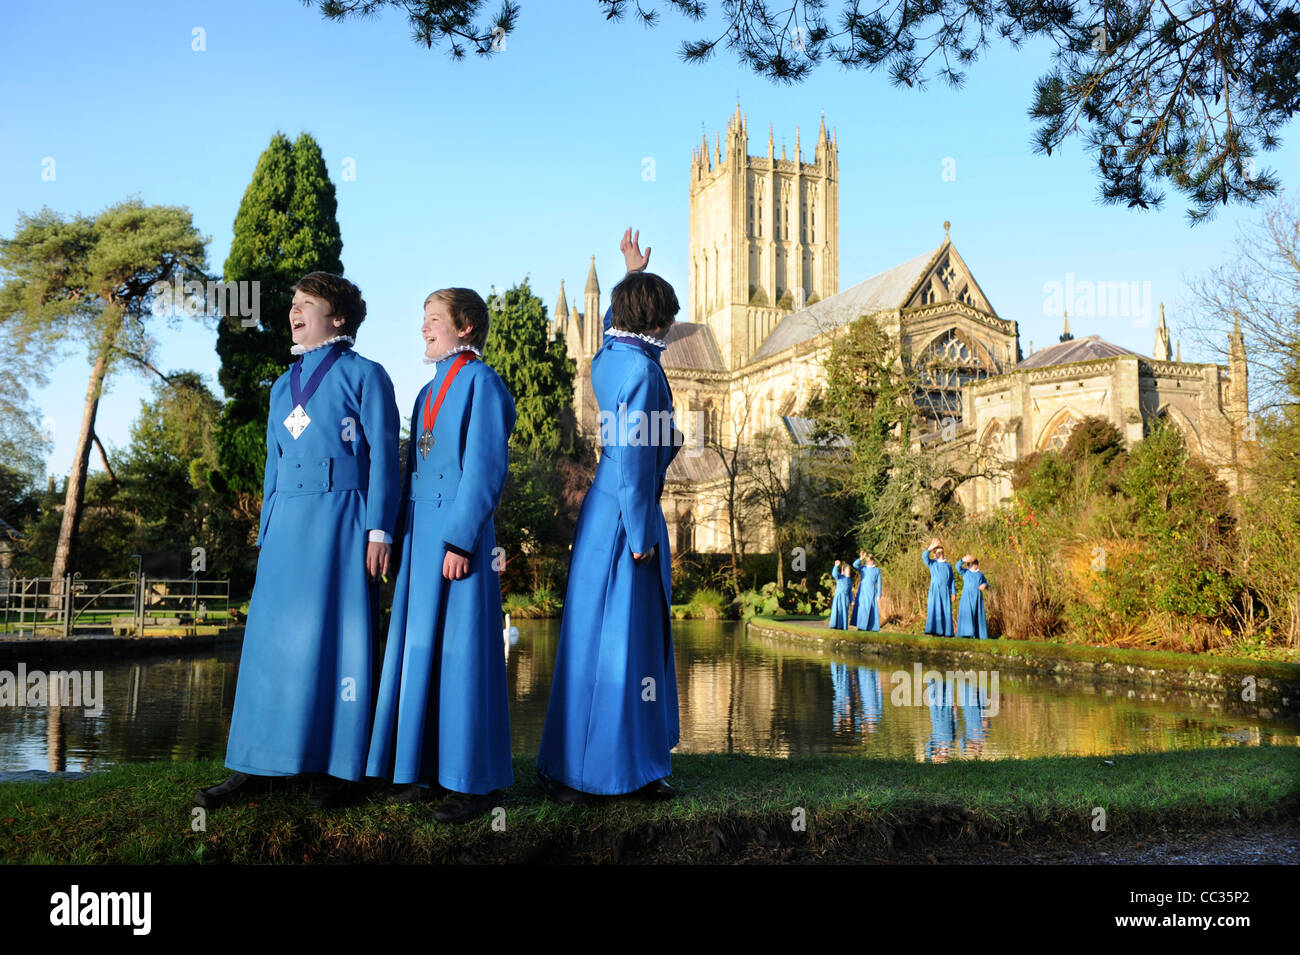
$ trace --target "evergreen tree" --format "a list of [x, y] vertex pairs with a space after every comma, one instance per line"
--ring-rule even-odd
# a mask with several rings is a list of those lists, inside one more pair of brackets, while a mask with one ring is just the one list
[[545, 305], [532, 293], [526, 278], [522, 284], [513, 287], [503, 294], [490, 296], [488, 303], [491, 315], [491, 323], [483, 358], [497, 371], [515, 401], [517, 420], [510, 442], [513, 449], [535, 449], [546, 454], [572, 453], [572, 436], [565, 424], [572, 411], [575, 364], [568, 358], [564, 339], [551, 333]]
[[93, 217], [78, 214], [68, 219], [48, 208], [32, 216], [21, 215], [15, 237], [0, 241], [0, 273], [6, 278], [0, 289], [0, 323], [16, 329], [16, 341], [41, 340], [43, 349], [27, 353], [32, 362], [27, 379], [39, 379], [54, 353], [52, 343], [75, 342], [85, 347], [89, 366], [87, 390], [50, 573], [56, 580], [78, 569], [76, 550], [79, 526], [87, 496], [87, 476], [92, 444], [99, 444], [95, 431], [99, 401], [110, 374], [124, 363], [166, 378], [153, 364], [154, 341], [149, 322], [160, 287], [173, 286], [185, 274], [204, 273], [206, 239], [196, 231], [188, 208], [144, 205], [138, 198], [116, 204]]
[[291, 337], [287, 319], [294, 282], [312, 270], [342, 274], [342, 242], [336, 217], [337, 200], [319, 145], [305, 132], [293, 143], [278, 131], [260, 157], [236, 216], [232, 244], [222, 275], [226, 282], [260, 282], [260, 324], [245, 328], [238, 317], [223, 318], [218, 329], [217, 351], [221, 359], [219, 381], [227, 397], [217, 433], [218, 475], [212, 475], [213, 486], [240, 494], [245, 514], [254, 516], [260, 495], [266, 454], [265, 433], [271, 386], [290, 363]]
[[[551, 333], [545, 305], [534, 295], [526, 281], [488, 300], [491, 322], [483, 357], [497, 372], [516, 403], [516, 426], [511, 436], [508, 482], [497, 513], [498, 540], [511, 562], [524, 554], [533, 589], [552, 584], [561, 572], [572, 535], [574, 516], [565, 499], [565, 483], [573, 467], [573, 398], [574, 362], [570, 360], [562, 338]], [[523, 568], [511, 563], [512, 574], [506, 580], [521, 580]]]

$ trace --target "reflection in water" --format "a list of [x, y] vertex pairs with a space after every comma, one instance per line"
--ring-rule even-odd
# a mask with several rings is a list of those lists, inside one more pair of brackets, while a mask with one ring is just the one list
[[[1001, 671], [982, 683], [904, 650], [883, 657], [847, 658], [764, 638], [747, 639], [740, 624], [717, 621], [677, 621], [674, 630], [682, 735], [677, 752], [746, 752], [764, 755], [843, 753], [938, 762], [957, 759], [1106, 754], [1237, 745], [1300, 745], [1300, 719], [1271, 716], [1230, 696], [1183, 693], [1050, 675]], [[0, 707], [0, 773], [32, 769], [91, 770], [131, 761], [207, 759], [223, 757], [238, 667], [239, 648], [227, 648], [206, 656], [160, 657], [104, 662], [103, 711], [92, 718], [80, 707]], [[536, 753], [544, 722], [559, 631], [558, 621], [523, 620], [503, 641], [511, 699], [512, 743], [515, 753]]]

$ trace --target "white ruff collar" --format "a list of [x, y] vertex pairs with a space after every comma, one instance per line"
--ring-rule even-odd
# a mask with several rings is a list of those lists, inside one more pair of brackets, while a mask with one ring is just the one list
[[299, 356], [314, 351], [328, 347], [338, 342], [345, 342], [351, 345], [355, 346], [355, 338], [345, 335], [339, 335], [331, 338], [317, 345], [308, 347], [303, 345], [297, 344], [292, 345], [290, 350], [292, 355]]
[[661, 350], [666, 349], [666, 341], [647, 335], [630, 331], [611, 327], [605, 330], [605, 336], [618, 336], [633, 337], [643, 341]]
[[462, 344], [435, 358], [424, 357], [424, 364], [435, 364], [457, 354], [464, 352], [473, 352], [477, 358], [482, 359], [482, 350], [472, 345]]

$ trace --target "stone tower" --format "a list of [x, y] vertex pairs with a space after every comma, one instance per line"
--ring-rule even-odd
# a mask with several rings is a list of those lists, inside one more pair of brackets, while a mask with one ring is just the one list
[[1160, 316], [1156, 331], [1155, 343], [1153, 355], [1157, 360], [1169, 361], [1172, 357], [1169, 332], [1165, 320], [1163, 302], [1160, 306]]
[[837, 138], [828, 138], [823, 116], [811, 163], [804, 163], [797, 129], [793, 158], [787, 158], [784, 146], [778, 160], [770, 130], [766, 157], [748, 155], [747, 123], [738, 106], [727, 122], [725, 148], [716, 135], [711, 156], [706, 137], [693, 152], [690, 182], [689, 321], [709, 325], [728, 370], [743, 366], [780, 320], [793, 311], [838, 292], [838, 177]]
[[1229, 337], [1229, 365], [1228, 408], [1229, 414], [1238, 425], [1249, 417], [1248, 372], [1244, 337], [1241, 330], [1239, 317], [1234, 311], [1234, 325]]

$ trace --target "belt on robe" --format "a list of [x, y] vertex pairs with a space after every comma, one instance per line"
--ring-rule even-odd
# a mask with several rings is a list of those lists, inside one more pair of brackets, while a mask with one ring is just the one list
[[412, 472], [409, 499], [413, 501], [422, 501], [440, 504], [454, 501], [461, 478], [461, 472], [453, 467], [440, 470], [433, 468]]
[[325, 493], [335, 491], [368, 490], [369, 466], [368, 458], [346, 455], [331, 457], [281, 457], [278, 462], [276, 493], [283, 495], [300, 495]]

